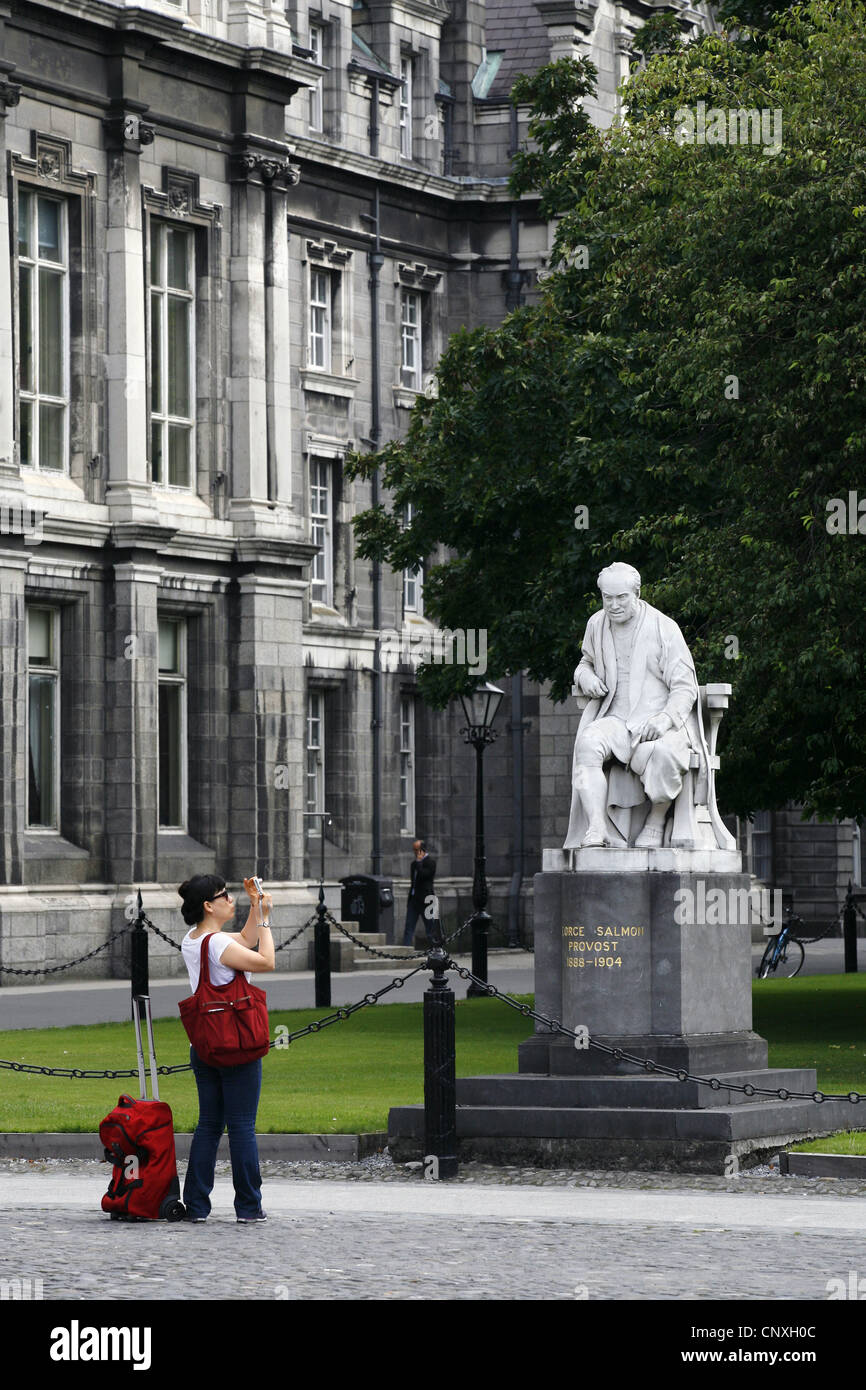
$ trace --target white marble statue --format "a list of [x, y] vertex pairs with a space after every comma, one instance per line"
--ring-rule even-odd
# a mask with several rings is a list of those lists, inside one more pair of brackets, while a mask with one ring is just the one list
[[598, 581], [603, 607], [589, 618], [583, 640], [581, 660], [575, 671], [575, 692], [583, 710], [574, 748], [571, 815], [564, 848], [567, 852], [596, 847], [631, 847], [647, 851], [665, 848], [733, 850], [736, 845], [716, 810], [713, 782], [715, 734], [730, 686], [703, 687], [712, 694], [707, 706], [715, 710], [710, 753], [704, 733], [701, 696], [691, 655], [677, 623], [640, 598], [640, 574], [632, 566], [618, 562], [601, 571]]

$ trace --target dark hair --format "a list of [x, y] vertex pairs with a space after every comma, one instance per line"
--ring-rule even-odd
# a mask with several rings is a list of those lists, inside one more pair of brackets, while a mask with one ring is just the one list
[[225, 878], [211, 874], [198, 874], [180, 885], [178, 892], [183, 900], [181, 911], [185, 923], [190, 926], [196, 926], [204, 916], [204, 902], [213, 901], [214, 897], [226, 888]]

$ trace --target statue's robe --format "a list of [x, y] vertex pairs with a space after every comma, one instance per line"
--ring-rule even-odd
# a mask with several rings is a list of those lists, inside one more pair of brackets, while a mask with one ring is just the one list
[[[702, 724], [697, 677], [689, 649], [677, 623], [644, 601], [639, 599], [634, 628], [629, 675], [629, 707], [625, 722], [632, 739], [632, 757], [640, 750], [636, 761], [644, 767], [654, 742], [638, 743], [637, 733], [648, 718], [662, 711], [670, 716], [674, 730], [684, 729], [690, 750], [697, 754], [698, 766], [694, 781], [694, 804], [706, 805], [709, 791], [709, 756]], [[581, 669], [593, 672], [607, 685], [607, 695], [590, 700], [583, 712], [575, 742], [570, 820], [564, 848], [568, 850], [579, 848], [588, 823], [575, 782], [579, 736], [596, 720], [605, 717], [615, 697], [617, 682], [617, 661], [610, 620], [602, 608], [589, 618], [582, 645], [582, 657], [574, 676], [576, 685]], [[639, 775], [613, 759], [609, 765], [607, 815], [625, 845], [633, 835], [632, 808], [644, 806], [647, 814], [650, 808]]]

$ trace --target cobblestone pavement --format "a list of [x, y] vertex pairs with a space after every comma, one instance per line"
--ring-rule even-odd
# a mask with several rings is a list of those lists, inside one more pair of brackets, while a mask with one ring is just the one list
[[709, 1177], [508, 1169], [465, 1164], [456, 1182], [425, 1183], [418, 1174], [381, 1157], [356, 1164], [262, 1163], [267, 1223], [253, 1228], [235, 1224], [228, 1164], [218, 1164], [213, 1213], [206, 1225], [113, 1223], [97, 1209], [107, 1170], [103, 1163], [11, 1160], [0, 1162], [0, 1279], [41, 1279], [44, 1299], [139, 1299], [534, 1300], [827, 1300], [828, 1281], [866, 1273], [866, 1210], [861, 1183], [774, 1177], [767, 1169], [735, 1180]]

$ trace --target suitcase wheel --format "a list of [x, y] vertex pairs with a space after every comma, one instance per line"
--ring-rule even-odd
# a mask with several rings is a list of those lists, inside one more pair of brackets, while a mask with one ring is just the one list
[[185, 1220], [186, 1216], [185, 1208], [182, 1203], [177, 1197], [169, 1196], [163, 1200], [160, 1209], [160, 1218], [172, 1222], [176, 1222]]

